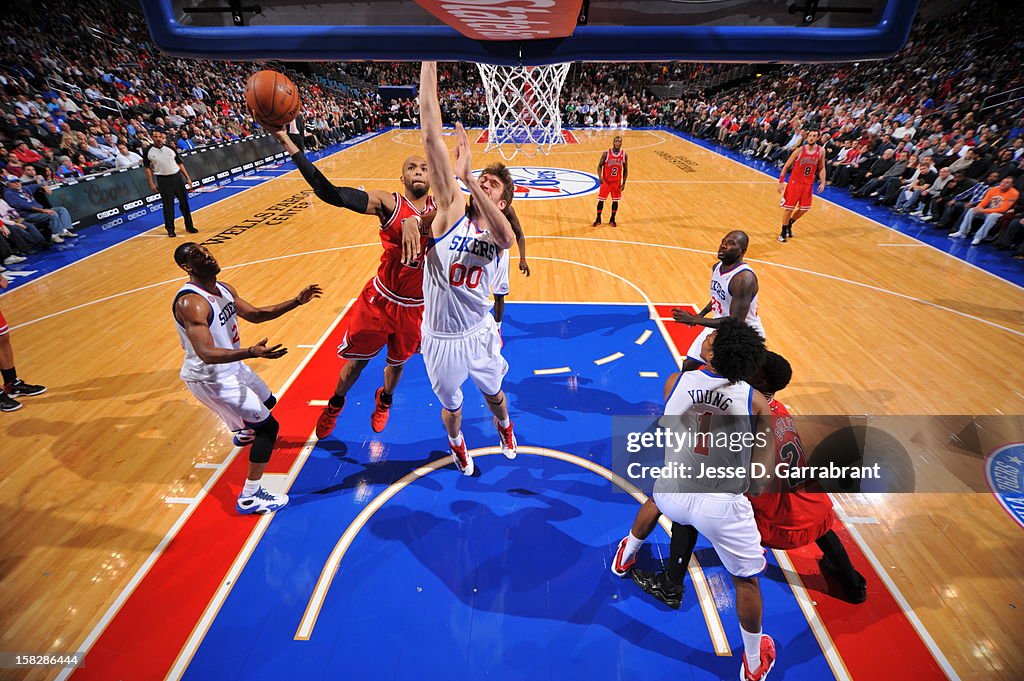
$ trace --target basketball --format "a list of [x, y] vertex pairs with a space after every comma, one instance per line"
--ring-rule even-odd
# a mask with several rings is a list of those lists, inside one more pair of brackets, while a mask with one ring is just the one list
[[249, 77], [245, 92], [247, 105], [258, 122], [277, 127], [283, 127], [292, 121], [298, 114], [301, 104], [297, 86], [284, 74], [270, 70], [260, 70]]

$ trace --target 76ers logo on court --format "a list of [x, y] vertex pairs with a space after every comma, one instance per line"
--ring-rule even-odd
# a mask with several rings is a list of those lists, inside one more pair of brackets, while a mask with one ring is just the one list
[[[532, 167], [508, 167], [515, 184], [514, 201], [529, 199], [562, 199], [582, 196], [596, 192], [601, 182], [595, 175], [582, 171], [558, 168]], [[475, 170], [474, 175], [479, 177], [483, 170]], [[463, 191], [468, 193], [468, 189], [463, 186]]]
[[999, 502], [1004, 508], [1020, 525], [1024, 526], [1024, 443], [1014, 443], [1002, 447], [991, 454], [986, 461], [986, 475], [989, 486]]

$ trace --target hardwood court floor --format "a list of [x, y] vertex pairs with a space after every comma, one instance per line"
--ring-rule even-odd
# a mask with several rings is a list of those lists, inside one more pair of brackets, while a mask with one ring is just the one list
[[[527, 301], [692, 302], [700, 308], [707, 300], [708, 275], [721, 237], [732, 228], [752, 235], [748, 258], [759, 275], [761, 313], [771, 347], [791, 359], [796, 375], [783, 400], [798, 414], [938, 415], [943, 414], [1024, 414], [1017, 364], [1024, 346], [1024, 292], [1019, 288], [824, 200], [796, 226], [797, 239], [777, 244], [778, 199], [775, 180], [659, 130], [624, 133], [631, 169], [617, 228], [592, 226], [596, 194], [557, 201], [522, 201], [516, 206], [527, 232], [533, 276], [526, 280], [513, 270], [511, 298]], [[144, 235], [2, 296], [21, 374], [51, 389], [18, 412], [1, 416], [2, 442], [0, 597], [0, 650], [76, 650], [187, 507], [172, 500], [198, 496], [214, 471], [195, 465], [220, 461], [231, 447], [220, 422], [188, 395], [177, 376], [181, 358], [169, 305], [182, 278], [171, 257], [175, 241]], [[855, 526], [961, 678], [1015, 679], [1024, 664], [1020, 566], [1024, 564], [1022, 530], [987, 493], [969, 493], [965, 480], [976, 480], [983, 461], [938, 449], [918, 475], [922, 485], [948, 493], [839, 497], [848, 514], [872, 520]], [[292, 349], [281, 361], [252, 363], [270, 386], [279, 390], [327, 328], [373, 273], [379, 257], [376, 221], [318, 203], [295, 172], [196, 212], [203, 239], [241, 225], [211, 248], [225, 269], [221, 277], [257, 305], [287, 299], [311, 282], [324, 286], [326, 298], [260, 328], [242, 327], [243, 343], [265, 336]], [[395, 190], [402, 159], [421, 150], [418, 131], [393, 131], [318, 163], [335, 183]], [[611, 132], [578, 132], [580, 144], [559, 148], [548, 157], [514, 163], [595, 171], [600, 152], [610, 146]], [[1000, 432], [978, 434], [984, 452], [1000, 443]], [[494, 160], [476, 147], [475, 168]]]

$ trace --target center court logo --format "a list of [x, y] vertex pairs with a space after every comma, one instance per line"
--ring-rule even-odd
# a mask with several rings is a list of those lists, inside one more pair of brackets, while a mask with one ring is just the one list
[[[582, 171], [559, 168], [533, 167], [508, 167], [515, 184], [514, 200], [535, 199], [562, 199], [582, 196], [596, 192], [601, 182], [595, 175]], [[474, 175], [479, 177], [483, 169], [474, 171]], [[462, 186], [463, 191], [468, 193], [466, 187]]]
[[986, 477], [990, 488], [1003, 508], [1024, 528], [1024, 443], [1014, 443], [998, 449], [989, 456], [986, 462]]

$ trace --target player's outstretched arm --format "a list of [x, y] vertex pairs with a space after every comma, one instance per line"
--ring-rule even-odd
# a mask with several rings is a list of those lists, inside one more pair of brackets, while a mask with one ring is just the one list
[[438, 237], [450, 226], [446, 215], [450, 207], [457, 206], [461, 214], [464, 204], [464, 200], [454, 176], [450, 157], [442, 136], [442, 124], [440, 107], [437, 92], [437, 70], [435, 62], [422, 62], [419, 91], [421, 127], [428, 165], [428, 174], [440, 217], [433, 222], [433, 233]]
[[322, 289], [316, 284], [307, 286], [294, 298], [270, 306], [258, 307], [254, 306], [247, 301], [238, 296], [237, 292], [228, 284], [221, 282], [233, 294], [237, 315], [250, 323], [261, 323], [273, 320], [322, 295]]
[[199, 358], [206, 364], [214, 364], [229, 363], [254, 358], [277, 359], [287, 353], [287, 349], [280, 345], [267, 347], [267, 338], [263, 338], [260, 342], [253, 346], [238, 349], [228, 348], [219, 348], [215, 346], [209, 326], [210, 305], [198, 295], [183, 295], [176, 301], [174, 309], [175, 317], [184, 328], [187, 336]]
[[326, 203], [351, 210], [360, 214], [377, 215], [383, 220], [394, 211], [394, 195], [380, 190], [365, 191], [349, 187], [339, 187], [332, 184], [322, 173], [297, 147], [283, 128], [277, 128], [264, 125], [282, 145], [290, 155], [304, 179], [318, 198]]
[[479, 184], [471, 170], [471, 153], [468, 137], [461, 123], [456, 123], [456, 134], [457, 140], [455, 173], [469, 189], [474, 206], [477, 212], [477, 220], [490, 234], [493, 241], [499, 248], [506, 249], [510, 248], [515, 241], [515, 235], [508, 219]]

